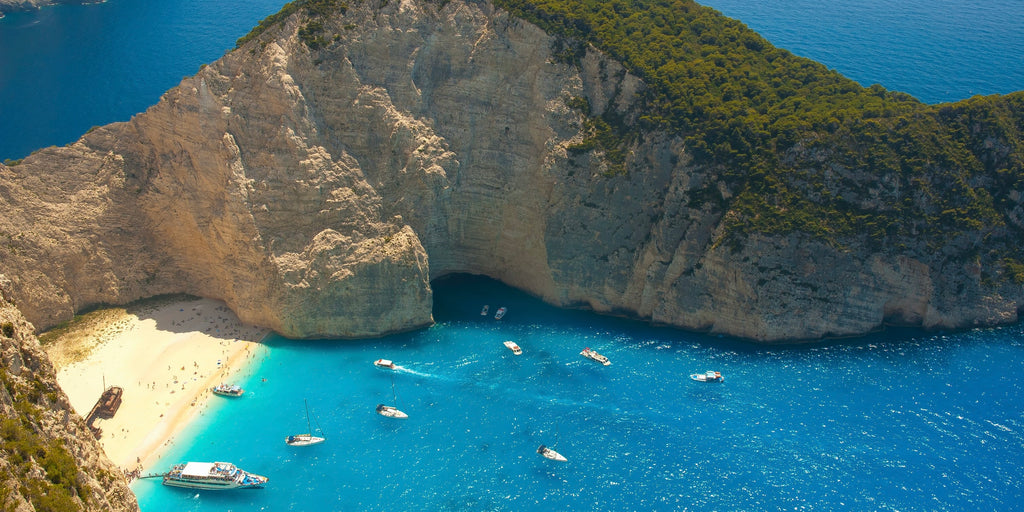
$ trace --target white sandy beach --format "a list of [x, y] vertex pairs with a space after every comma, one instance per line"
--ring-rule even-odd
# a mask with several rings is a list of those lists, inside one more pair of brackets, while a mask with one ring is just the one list
[[96, 419], [94, 425], [103, 430], [100, 441], [108, 457], [127, 471], [143, 467], [148, 470], [165, 448], [175, 443], [175, 436], [197, 415], [203, 413], [210, 398], [226, 400], [211, 393], [210, 388], [221, 383], [234, 383], [249, 377], [254, 363], [262, 358], [264, 347], [258, 343], [269, 331], [243, 323], [222, 302], [208, 299], [183, 299], [155, 305], [137, 314], [120, 314], [87, 333], [86, 345], [93, 347], [84, 360], [62, 365], [60, 357], [51, 356], [57, 366], [57, 379], [76, 411], [85, 419], [106, 386], [123, 387], [122, 404], [113, 419]]

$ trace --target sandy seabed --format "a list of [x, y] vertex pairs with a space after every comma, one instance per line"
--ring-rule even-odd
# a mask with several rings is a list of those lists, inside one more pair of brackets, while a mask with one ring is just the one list
[[67, 351], [67, 346], [46, 347], [57, 368], [57, 379], [76, 411], [85, 419], [106, 387], [119, 385], [123, 390], [121, 406], [112, 419], [95, 419], [93, 426], [101, 429], [100, 441], [109, 459], [129, 473], [143, 468], [159, 472], [162, 468], [150, 468], [193, 418], [204, 413], [211, 398], [226, 399], [212, 394], [210, 389], [220, 383], [231, 384], [248, 378], [256, 362], [263, 358], [265, 347], [259, 343], [270, 331], [244, 323], [220, 300], [188, 298], [161, 302], [107, 317], [92, 326], [76, 341], [77, 349], [86, 352], [85, 359], [64, 363], [67, 358], [55, 352], [62, 350]]

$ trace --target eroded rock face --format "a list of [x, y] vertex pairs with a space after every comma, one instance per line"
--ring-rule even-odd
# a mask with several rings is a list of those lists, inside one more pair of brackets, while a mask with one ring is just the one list
[[[766, 341], [864, 333], [890, 321], [933, 328], [1015, 321], [1020, 288], [984, 288], [978, 269], [925, 254], [881, 255], [866, 249], [835, 248], [802, 236], [752, 236], [737, 247], [719, 244], [728, 189], [716, 177], [720, 170], [694, 166], [680, 137], [648, 131], [631, 144], [622, 172], [615, 171], [600, 149], [584, 148], [586, 116], [575, 99], [586, 98], [592, 115], [610, 111], [630, 123], [637, 119], [644, 83], [592, 49], [572, 64], [554, 55], [566, 43], [485, 3], [448, 2], [442, 5], [406, 0], [381, 7], [362, 2], [323, 22], [323, 46], [313, 50], [297, 36], [308, 20], [296, 15], [169, 90], [158, 104], [129, 121], [98, 128], [68, 147], [44, 149], [11, 168], [0, 166], [0, 204], [9, 215], [0, 220], [0, 269], [12, 277], [14, 293], [26, 317], [43, 328], [90, 304], [124, 302], [156, 294], [181, 292], [224, 300], [245, 320], [293, 337], [363, 337], [416, 328], [431, 323], [431, 279], [456, 271], [489, 275], [553, 303]], [[707, 201], [694, 201], [697, 190], [713, 192]]]
[[54, 369], [33, 333], [33, 327], [9, 301], [10, 281], [0, 274], [0, 408], [4, 445], [0, 459], [0, 485], [7, 490], [0, 501], [5, 510], [88, 510], [139, 511], [136, 498], [129, 488], [121, 470], [110, 462], [82, 419], [75, 413], [63, 391], [58, 386]]

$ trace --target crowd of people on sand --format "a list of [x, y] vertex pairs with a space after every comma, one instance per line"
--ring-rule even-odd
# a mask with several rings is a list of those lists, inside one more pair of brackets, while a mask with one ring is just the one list
[[141, 476], [142, 469], [142, 465], [138, 464], [134, 469], [123, 468], [123, 473], [126, 480], [130, 483]]

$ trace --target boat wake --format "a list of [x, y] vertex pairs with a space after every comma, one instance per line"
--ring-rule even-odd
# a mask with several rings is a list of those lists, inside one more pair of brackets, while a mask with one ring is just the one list
[[458, 380], [450, 376], [424, 372], [419, 371], [409, 368], [399, 366], [395, 366], [395, 371], [423, 378], [451, 382]]

